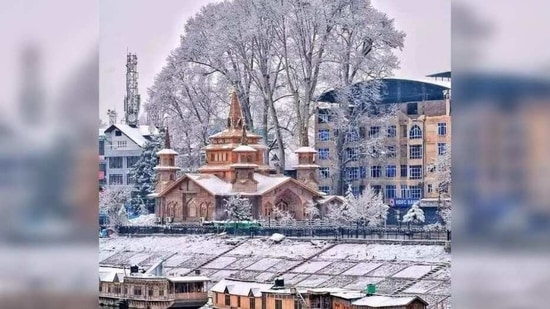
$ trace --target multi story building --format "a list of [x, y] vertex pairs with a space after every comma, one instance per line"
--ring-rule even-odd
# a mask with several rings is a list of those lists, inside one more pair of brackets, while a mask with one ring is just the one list
[[[105, 174], [105, 184], [110, 185], [132, 185], [135, 181], [128, 176], [135, 164], [139, 159], [143, 150], [144, 144], [155, 135], [159, 134], [158, 129], [148, 126], [137, 126], [133, 127], [125, 124], [113, 124], [104, 131], [103, 146], [104, 150]], [[100, 138], [100, 149], [102, 143]]]
[[[351, 143], [345, 144], [345, 148], [338, 150], [336, 142], [339, 132], [343, 132], [333, 120], [333, 109], [339, 105], [338, 94], [339, 90], [330, 91], [320, 96], [317, 111], [315, 146], [318, 152], [319, 178], [319, 190], [329, 194], [342, 194], [350, 184], [354, 194], [360, 194], [368, 184], [381, 193], [388, 204], [401, 203], [410, 206], [413, 202], [422, 198], [440, 198], [435, 182], [433, 165], [438, 157], [446, 152], [451, 140], [451, 115], [450, 82], [438, 80], [414, 80], [389, 78], [380, 80], [381, 96], [375, 105], [379, 108], [397, 106], [397, 112], [389, 121], [382, 124], [373, 117], [371, 122], [358, 123], [357, 133]], [[382, 146], [377, 146], [377, 155], [360, 153], [359, 146], [373, 139], [379, 139]], [[362, 82], [351, 87], [357, 89], [363, 89], [370, 82]], [[342, 166], [340, 156], [347, 158], [346, 165]]]

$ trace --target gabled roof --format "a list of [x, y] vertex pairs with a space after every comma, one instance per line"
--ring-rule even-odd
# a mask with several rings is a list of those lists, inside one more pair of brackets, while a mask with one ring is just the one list
[[365, 306], [377, 308], [385, 307], [400, 306], [406, 306], [413, 302], [413, 301], [418, 300], [426, 305], [428, 305], [424, 300], [416, 296], [403, 297], [391, 296], [367, 296], [360, 299], [353, 301], [352, 304], [358, 306]]
[[158, 129], [154, 128], [152, 132], [150, 126], [143, 125], [135, 127], [130, 126], [125, 124], [112, 124], [108, 128], [104, 130], [104, 133], [108, 133], [115, 129], [115, 128], [121, 131], [125, 135], [142, 148], [148, 140], [148, 137], [159, 134]]
[[[232, 184], [227, 182], [212, 174], [186, 173], [167, 188], [155, 196], [150, 197], [162, 197], [178, 185], [185, 179], [189, 179], [199, 186], [213, 195], [231, 195], [237, 193], [232, 191]], [[267, 176], [259, 173], [254, 173], [254, 179], [258, 182], [257, 187], [257, 191], [252, 193], [242, 193], [242, 195], [262, 195], [287, 182], [292, 182], [296, 185], [311, 192], [314, 196], [322, 196], [321, 193], [290, 177], [282, 175], [271, 175]]]
[[211, 291], [220, 293], [224, 293], [227, 290], [229, 294], [243, 296], [248, 296], [252, 293], [256, 297], [261, 297], [261, 291], [269, 289], [273, 286], [273, 284], [267, 283], [261, 283], [245, 281], [234, 280], [228, 279], [223, 279], [212, 287]]
[[345, 198], [341, 196], [335, 195], [327, 195], [325, 196], [319, 200], [318, 199], [318, 203], [323, 204], [335, 201], [336, 200], [337, 200], [342, 203], [346, 202], [345, 201]]

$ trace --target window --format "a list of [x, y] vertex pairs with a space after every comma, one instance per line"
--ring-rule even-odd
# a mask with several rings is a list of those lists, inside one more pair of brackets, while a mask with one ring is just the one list
[[99, 142], [99, 155], [103, 156], [104, 154], [105, 145], [105, 141], [101, 140]]
[[447, 134], [447, 130], [446, 123], [438, 123], [438, 135], [441, 136], [445, 136]]
[[127, 146], [127, 141], [117, 141], [117, 148], [126, 148]]
[[381, 177], [381, 166], [371, 166], [371, 177], [373, 178], [377, 178]]
[[134, 295], [142, 295], [142, 292], [141, 287], [134, 287], [133, 294]]
[[319, 150], [318, 148], [319, 154], [319, 159], [325, 160], [329, 159], [329, 149], [327, 148], [320, 148]]
[[359, 179], [359, 167], [350, 167], [352, 168], [347, 168], [347, 179], [350, 180], [355, 180]]
[[392, 125], [387, 128], [387, 137], [396, 137], [397, 133], [396, 125]]
[[123, 183], [123, 175], [121, 174], [110, 174], [109, 177], [109, 184], [112, 185], [122, 185]]
[[390, 177], [391, 178], [396, 177], [396, 166], [394, 165], [390, 165], [386, 166], [386, 177]]
[[153, 295], [153, 291], [154, 293], [153, 289], [150, 288], [148, 291], [148, 296], [152, 297]]
[[282, 300], [280, 299], [276, 299], [275, 302], [275, 309], [282, 309]]
[[412, 139], [418, 139], [422, 138], [422, 131], [418, 125], [413, 125], [410, 130], [409, 133], [409, 138]]
[[410, 194], [410, 198], [415, 199], [421, 199], [422, 197], [422, 188], [419, 186], [410, 186], [409, 190]]
[[237, 298], [238, 303], [237, 301], [237, 307], [241, 307], [241, 298], [239, 295]]
[[130, 157], [126, 157], [127, 167], [128, 168], [132, 168], [138, 161], [140, 157], [138, 156], [128, 156]]
[[409, 148], [409, 158], [412, 159], [421, 159], [422, 157], [422, 145], [410, 145]]
[[407, 177], [408, 166], [406, 165], [401, 165], [400, 168], [400, 176], [403, 177]]
[[367, 176], [367, 171], [366, 167], [362, 166], [360, 168], [360, 177], [361, 179], [365, 179]]
[[394, 185], [386, 185], [386, 190], [385, 197], [389, 199], [390, 198], [395, 198], [396, 196], [396, 186]]
[[352, 161], [357, 161], [359, 156], [359, 152], [357, 148], [346, 148], [346, 159], [350, 159]]
[[230, 306], [230, 296], [229, 294], [225, 294], [225, 304], [226, 306]]
[[328, 167], [321, 167], [319, 168], [320, 178], [329, 178], [330, 176], [330, 172]]
[[249, 305], [250, 309], [255, 309], [255, 299], [256, 298], [252, 297], [249, 300]]
[[396, 156], [396, 146], [394, 145], [389, 145], [391, 146], [387, 146], [387, 152], [386, 154], [387, 158], [395, 158]]
[[122, 136], [122, 132], [118, 130], [115, 130], [115, 136]]
[[420, 165], [414, 165], [409, 167], [409, 179], [421, 179], [422, 177], [422, 166]]
[[[164, 290], [163, 289], [159, 289], [159, 296], [164, 296]], [[217, 297], [217, 294], [216, 295]]]
[[438, 155], [444, 155], [446, 152], [446, 143], [438, 143]]
[[328, 195], [332, 194], [331, 193], [330, 186], [319, 186], [319, 191], [326, 193]]
[[123, 168], [123, 157], [110, 157], [108, 158], [109, 164], [109, 168], [113, 169], [118, 168]]
[[379, 137], [380, 131], [380, 127], [378, 126], [371, 126], [369, 129], [369, 135], [368, 133], [369, 138], [374, 138]]
[[318, 135], [319, 141], [329, 141], [329, 130], [327, 129], [319, 129], [318, 131]]
[[406, 138], [407, 136], [407, 127], [408, 126], [404, 125], [399, 126], [401, 127], [401, 137]]
[[417, 115], [418, 113], [418, 103], [414, 102], [415, 103], [407, 103], [407, 115]]
[[409, 198], [409, 192], [408, 185], [402, 185], [400, 186], [401, 190], [401, 198]]
[[319, 109], [318, 112], [318, 123], [327, 123], [331, 121], [331, 118], [329, 112], [331, 112], [327, 109]]
[[428, 193], [432, 193], [433, 191], [433, 189], [432, 184], [428, 184], [427, 187], [427, 191]]
[[381, 192], [382, 190], [382, 186], [380, 185], [375, 185], [371, 186], [373, 191], [374, 191], [375, 194], [377, 194]]
[[355, 197], [356, 196], [360, 195], [362, 191], [361, 188], [362, 187], [356, 186], [352, 186], [352, 193]]

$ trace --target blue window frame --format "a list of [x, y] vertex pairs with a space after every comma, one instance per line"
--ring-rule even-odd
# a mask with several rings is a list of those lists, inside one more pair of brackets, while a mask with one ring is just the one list
[[438, 143], [438, 155], [444, 155], [446, 152], [446, 143]]
[[390, 165], [386, 166], [386, 177], [390, 177], [391, 178], [396, 177], [396, 166], [394, 165]]
[[324, 160], [330, 159], [329, 158], [329, 149], [327, 148], [319, 148], [318, 151], [319, 159]]
[[396, 196], [396, 185], [386, 185], [385, 192], [385, 198], [395, 198]]
[[318, 135], [319, 141], [329, 141], [330, 136], [329, 131], [329, 129], [319, 129], [318, 131]]
[[412, 139], [418, 139], [422, 138], [422, 131], [418, 125], [413, 125], [410, 130], [409, 133], [409, 138]]
[[441, 136], [445, 136], [447, 133], [447, 128], [446, 123], [442, 122], [444, 123], [438, 123], [438, 135]]

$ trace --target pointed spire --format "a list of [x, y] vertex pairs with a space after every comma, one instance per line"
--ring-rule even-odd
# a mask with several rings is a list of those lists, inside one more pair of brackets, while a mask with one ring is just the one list
[[241, 105], [238, 99], [237, 92], [235, 87], [233, 87], [231, 93], [231, 101], [228, 119], [228, 128], [237, 129], [241, 129], [243, 124]]
[[165, 132], [165, 143], [164, 148], [167, 149], [171, 149], [171, 146], [169, 132], [168, 127], [166, 127]]

